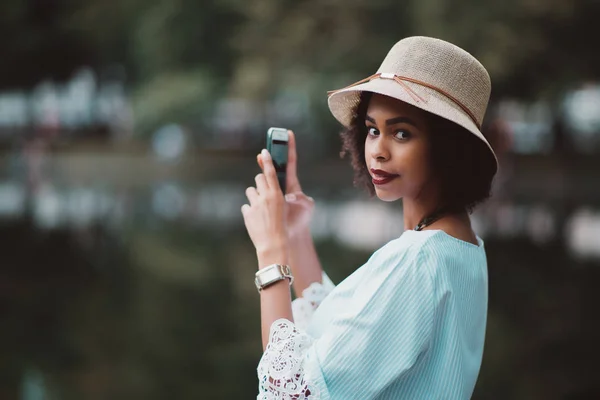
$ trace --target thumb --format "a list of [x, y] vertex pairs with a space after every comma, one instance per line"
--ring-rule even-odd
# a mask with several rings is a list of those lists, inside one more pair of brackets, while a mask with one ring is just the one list
[[286, 192], [302, 191], [297, 174], [297, 149], [295, 137], [294, 133], [291, 130], [287, 132], [289, 136], [288, 147], [288, 159], [286, 177], [287, 175], [287, 188]]

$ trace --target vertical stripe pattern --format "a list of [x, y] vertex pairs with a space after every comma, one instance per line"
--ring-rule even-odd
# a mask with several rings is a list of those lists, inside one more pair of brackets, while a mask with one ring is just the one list
[[[334, 288], [315, 311], [305, 330], [291, 329], [297, 335], [286, 335], [286, 343], [277, 338], [277, 346], [268, 347], [259, 364], [259, 379], [263, 382], [271, 380], [281, 368], [281, 360], [287, 360], [286, 365], [298, 366], [289, 370], [289, 382], [297, 382], [300, 376], [314, 388], [312, 397], [306, 396], [306, 389], [296, 388], [301, 397], [293, 397], [295, 393], [273, 390], [267, 393], [262, 385], [258, 399], [289, 399], [293, 398], [326, 400], [415, 399], [469, 399], [472, 394], [481, 364], [485, 332], [487, 308], [487, 262], [482, 240], [478, 246], [453, 238], [443, 231], [407, 231], [399, 238], [390, 242], [373, 254], [369, 261]], [[279, 337], [278, 326], [289, 328], [290, 321], [280, 319], [271, 327], [271, 338]], [[284, 388], [287, 377], [278, 374], [277, 385]]]

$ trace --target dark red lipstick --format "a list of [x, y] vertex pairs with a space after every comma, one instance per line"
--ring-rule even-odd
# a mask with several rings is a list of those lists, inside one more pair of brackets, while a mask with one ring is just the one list
[[371, 169], [372, 181], [374, 185], [383, 185], [390, 182], [391, 181], [400, 176], [397, 174], [393, 174], [383, 170], [377, 169]]

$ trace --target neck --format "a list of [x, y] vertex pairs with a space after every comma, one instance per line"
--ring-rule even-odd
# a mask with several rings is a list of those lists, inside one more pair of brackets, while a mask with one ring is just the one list
[[438, 209], [437, 201], [418, 201], [413, 199], [405, 198], [403, 200], [404, 230], [411, 230], [415, 228], [415, 226], [421, 222], [423, 218], [428, 217]]
[[[438, 209], [436, 204], [424, 204], [417, 202], [404, 199], [403, 202], [404, 226], [404, 230], [412, 230], [421, 222], [423, 218], [431, 216], [431, 214], [437, 211]], [[435, 225], [437, 222], [438, 229], [446, 230], [447, 229], [453, 230], [465, 228], [469, 231], [472, 229], [469, 214], [465, 209], [464, 211], [456, 212], [449, 214], [445, 214], [438, 220], [431, 223], [431, 225]]]

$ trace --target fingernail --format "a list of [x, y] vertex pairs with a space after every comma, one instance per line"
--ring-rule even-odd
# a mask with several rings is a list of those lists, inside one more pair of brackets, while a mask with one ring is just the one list
[[270, 157], [270, 156], [269, 152], [265, 149], [264, 148], [261, 152], [261, 154], [264, 158], [269, 159]]
[[295, 201], [296, 199], [296, 195], [294, 194], [286, 194], [285, 197], [286, 201]]

